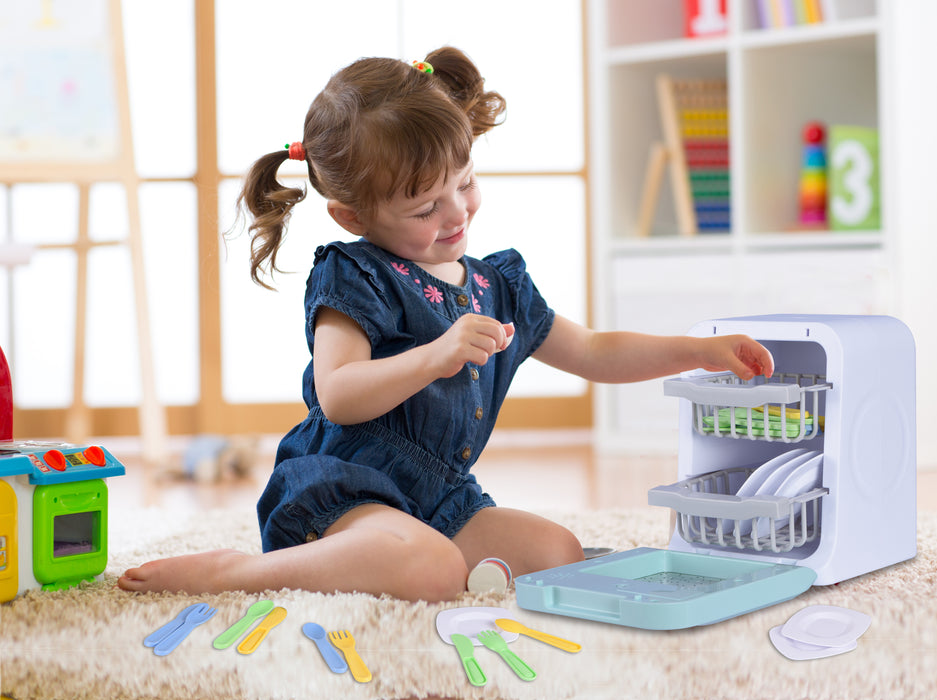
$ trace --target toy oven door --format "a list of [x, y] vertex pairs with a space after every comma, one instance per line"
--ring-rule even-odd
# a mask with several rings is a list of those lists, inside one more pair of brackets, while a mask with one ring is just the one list
[[107, 489], [103, 479], [95, 479], [37, 486], [34, 493], [33, 567], [36, 580], [43, 584], [44, 589], [67, 587], [102, 573], [107, 563]]

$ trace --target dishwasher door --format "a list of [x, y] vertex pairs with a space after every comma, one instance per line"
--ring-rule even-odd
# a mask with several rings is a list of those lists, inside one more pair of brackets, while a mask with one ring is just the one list
[[712, 624], [792, 599], [810, 588], [816, 578], [815, 572], [807, 567], [739, 558], [681, 552], [650, 548], [639, 548], [530, 574], [515, 579], [518, 606], [524, 609], [651, 630], [670, 630]]

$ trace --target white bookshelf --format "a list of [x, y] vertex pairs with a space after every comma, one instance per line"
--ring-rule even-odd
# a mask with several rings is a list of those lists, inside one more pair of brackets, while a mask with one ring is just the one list
[[[926, 321], [930, 309], [908, 297], [937, 283], [907, 274], [916, 263], [913, 245], [925, 239], [916, 224], [937, 216], [901, 192], [899, 163], [915, 160], [914, 141], [904, 131], [910, 122], [930, 131], [933, 114], [910, 117], [903, 111], [920, 105], [928, 78], [919, 57], [920, 84], [896, 71], [908, 69], [912, 48], [933, 63], [935, 25], [925, 32], [908, 14], [936, 14], [929, 0], [826, 0], [824, 23], [764, 29], [759, 26], [755, 0], [729, 0], [727, 34], [708, 38], [684, 38], [684, 0], [589, 0], [589, 20], [593, 289], [596, 323], [601, 328], [679, 334], [703, 318], [756, 313], [891, 313], [904, 319], [918, 338], [918, 351], [937, 342]], [[679, 236], [673, 196], [665, 177], [649, 237], [638, 237], [636, 224], [651, 144], [663, 138], [654, 84], [661, 72], [677, 78], [719, 78], [728, 82], [732, 225], [729, 232]], [[850, 232], [796, 231], [803, 125], [813, 120], [878, 128], [882, 221], [879, 230]], [[603, 448], [648, 451], [676, 451], [676, 402], [662, 396], [660, 381], [617, 387], [596, 387], [598, 441]], [[935, 372], [919, 364], [919, 383], [937, 383]], [[925, 176], [937, 181], [930, 166]]]

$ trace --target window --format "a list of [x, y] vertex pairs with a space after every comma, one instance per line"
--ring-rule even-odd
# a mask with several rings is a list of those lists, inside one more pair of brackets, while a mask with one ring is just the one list
[[[278, 431], [296, 421], [302, 372], [309, 359], [303, 332], [303, 289], [316, 245], [348, 236], [330, 220], [313, 191], [294, 216], [280, 263], [293, 272], [276, 278], [277, 293], [261, 289], [249, 280], [247, 236], [225, 240], [221, 234], [232, 226], [240, 180], [255, 158], [300, 138], [306, 107], [335, 70], [364, 55], [381, 55], [413, 60], [446, 43], [462, 48], [478, 63], [490, 87], [508, 99], [508, 120], [476, 144], [475, 158], [485, 202], [474, 222], [469, 254], [479, 256], [508, 247], [518, 247], [546, 300], [560, 313], [578, 321], [586, 321], [586, 173], [584, 147], [582, 3], [576, 0], [434, 2], [431, 12], [414, 0], [272, 0], [261, 5], [247, 0], [165, 0], [159, 3], [121, 2], [136, 167], [142, 181], [139, 194], [158, 400], [169, 408], [173, 432]], [[77, 241], [81, 189], [73, 183], [0, 184], [0, 242], [38, 246], [29, 266], [0, 270], [0, 341], [13, 367], [16, 406], [21, 412], [17, 430], [38, 436], [63, 434], [62, 415], [48, 423], [48, 409], [66, 409], [73, 403], [74, 301], [79, 258], [87, 254], [88, 312], [83, 400], [93, 408], [136, 406], [141, 398], [132, 283], [129, 272], [127, 196], [122, 184], [102, 182], [89, 187], [89, 241]], [[585, 383], [534, 362], [525, 364], [511, 396], [588, 397]], [[272, 422], [255, 424], [257, 403], [274, 406]], [[305, 179], [304, 168], [287, 162], [280, 175]], [[97, 419], [94, 434], [109, 434], [113, 427]], [[205, 86], [214, 77], [215, 94]]]

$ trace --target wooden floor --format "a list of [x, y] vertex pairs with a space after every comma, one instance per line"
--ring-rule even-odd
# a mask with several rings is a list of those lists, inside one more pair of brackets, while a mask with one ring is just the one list
[[[530, 510], [584, 510], [604, 508], [647, 508], [647, 491], [654, 486], [675, 482], [677, 475], [677, 456], [604, 455], [597, 453], [590, 443], [588, 431], [500, 433], [496, 432], [488, 447], [473, 469], [478, 480], [500, 505]], [[109, 480], [111, 508], [163, 507], [182, 512], [256, 503], [272, 468], [276, 437], [259, 441], [257, 462], [246, 478], [227, 478], [219, 482], [201, 483], [181, 476], [182, 454], [189, 442], [174, 438], [168, 465], [157, 468], [146, 465], [140, 457], [138, 441], [125, 439], [106, 440], [102, 443], [127, 467], [127, 476]], [[937, 510], [937, 471], [920, 471], [918, 475], [918, 510]]]

